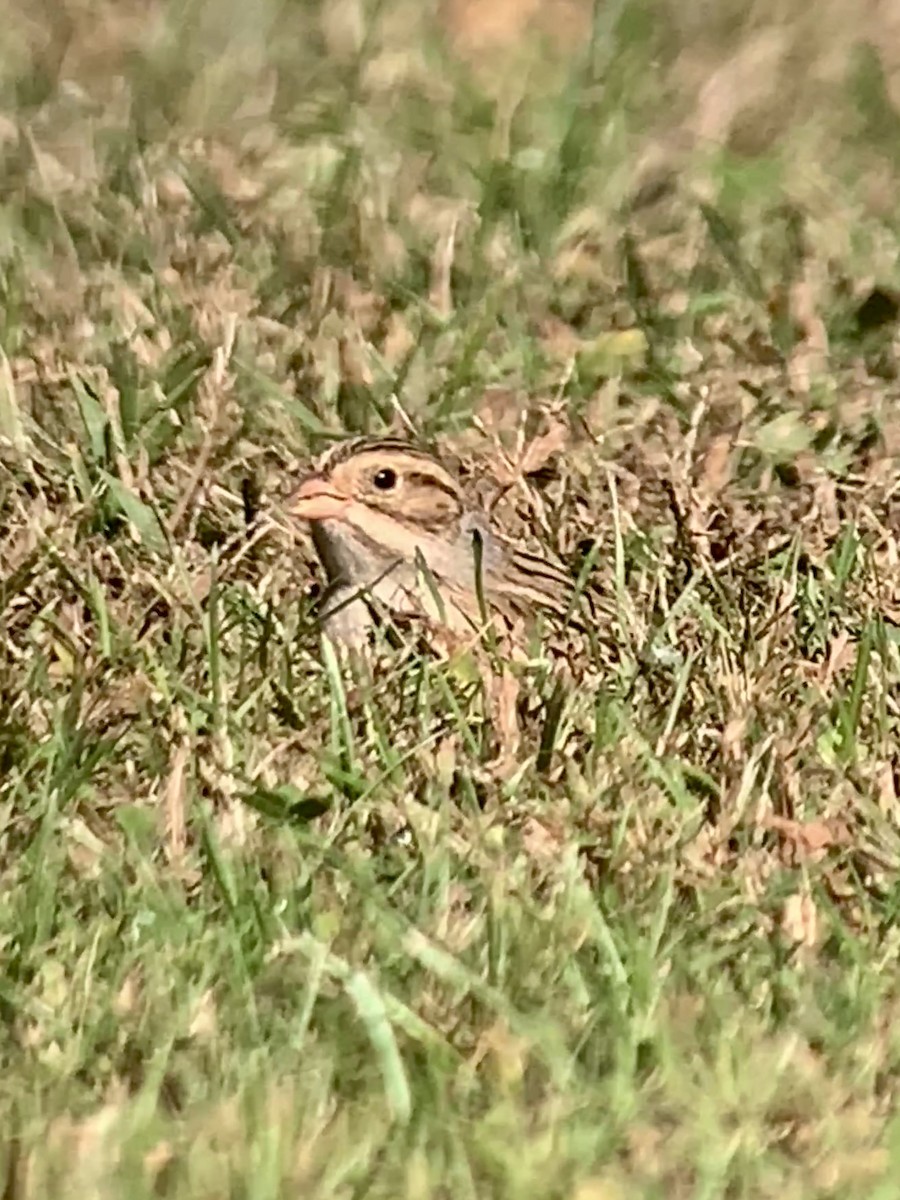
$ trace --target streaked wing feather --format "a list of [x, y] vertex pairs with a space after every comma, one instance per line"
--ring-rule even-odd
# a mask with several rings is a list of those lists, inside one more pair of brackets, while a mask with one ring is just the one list
[[588, 608], [592, 609], [590, 596], [585, 590], [576, 597], [575, 580], [569, 571], [543, 557], [514, 548], [507, 559], [505, 569], [496, 581], [494, 590], [526, 605], [537, 605], [553, 613], [560, 618], [577, 617], [582, 597]]

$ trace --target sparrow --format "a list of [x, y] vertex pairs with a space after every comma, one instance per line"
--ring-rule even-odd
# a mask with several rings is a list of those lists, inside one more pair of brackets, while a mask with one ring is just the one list
[[563, 566], [516, 546], [492, 527], [487, 513], [469, 506], [457, 477], [437, 456], [413, 442], [394, 437], [354, 437], [327, 450], [285, 504], [288, 517], [309, 523], [314, 547], [329, 582], [319, 610], [323, 632], [335, 642], [352, 648], [365, 644], [374, 626], [388, 619], [425, 617], [452, 634], [475, 633], [496, 622], [506, 632], [542, 611], [562, 622], [575, 621], [584, 597], [576, 593], [575, 579]]

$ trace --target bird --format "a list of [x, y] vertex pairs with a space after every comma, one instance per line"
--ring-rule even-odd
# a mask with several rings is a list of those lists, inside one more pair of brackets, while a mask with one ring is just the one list
[[284, 509], [290, 518], [309, 523], [314, 547], [328, 581], [319, 612], [323, 632], [334, 642], [354, 649], [363, 646], [385, 615], [390, 619], [424, 617], [451, 634], [477, 633], [495, 622], [507, 633], [518, 623], [528, 623], [540, 609], [562, 623], [575, 622], [582, 599], [572, 574], [562, 565], [518, 547], [492, 527], [487, 513], [469, 505], [457, 477], [433, 452], [415, 442], [397, 437], [359, 436], [345, 440], [328, 449], [290, 495]]

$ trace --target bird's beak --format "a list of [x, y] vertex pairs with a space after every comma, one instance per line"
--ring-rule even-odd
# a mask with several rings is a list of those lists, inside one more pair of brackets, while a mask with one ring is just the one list
[[319, 521], [339, 518], [343, 516], [350, 501], [348, 497], [339, 492], [325, 479], [320, 476], [311, 476], [302, 482], [287, 502], [287, 512], [291, 515], [307, 521]]

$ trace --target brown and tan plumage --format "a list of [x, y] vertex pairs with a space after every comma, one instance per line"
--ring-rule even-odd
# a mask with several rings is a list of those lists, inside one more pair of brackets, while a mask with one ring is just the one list
[[511, 623], [540, 609], [567, 620], [578, 607], [573, 578], [564, 568], [515, 547], [490, 527], [486, 514], [469, 508], [457, 479], [434, 455], [412, 443], [393, 438], [354, 438], [329, 450], [289, 499], [287, 513], [310, 523], [314, 544], [329, 580], [322, 616], [325, 632], [335, 641], [351, 644], [363, 642], [380, 609], [397, 616], [425, 615], [454, 632], [474, 631], [484, 624], [483, 614]]

